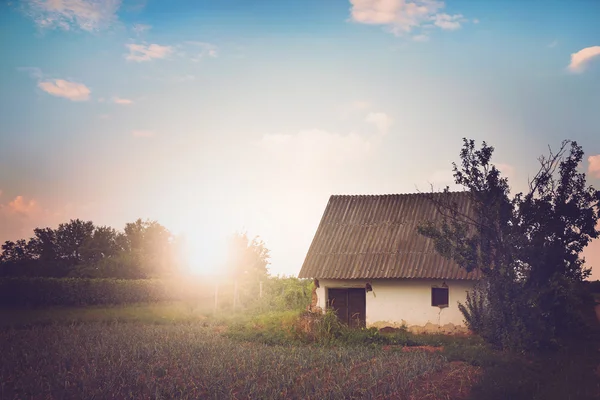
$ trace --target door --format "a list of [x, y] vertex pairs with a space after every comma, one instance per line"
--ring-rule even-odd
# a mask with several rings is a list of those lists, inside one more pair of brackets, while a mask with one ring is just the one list
[[365, 289], [361, 288], [339, 289], [332, 289], [328, 289], [328, 305], [333, 309], [340, 320], [351, 327], [364, 327], [366, 320], [366, 298]]

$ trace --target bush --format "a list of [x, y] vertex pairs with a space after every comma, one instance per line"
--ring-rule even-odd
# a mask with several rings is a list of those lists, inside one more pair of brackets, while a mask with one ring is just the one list
[[201, 283], [170, 280], [128, 280], [104, 279], [52, 278], [0, 278], [0, 306], [16, 307], [29, 306], [76, 306], [129, 304], [133, 303], [190, 300], [201, 301], [204, 296]]

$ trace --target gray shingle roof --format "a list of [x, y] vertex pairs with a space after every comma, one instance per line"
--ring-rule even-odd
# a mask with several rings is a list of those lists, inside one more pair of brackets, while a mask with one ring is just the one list
[[[441, 197], [441, 193], [418, 193], [414, 194], [366, 195], [349, 196], [345, 195], [331, 196], [299, 274], [299, 278], [340, 279], [410, 278], [453, 279], [474, 280], [480, 277], [478, 270], [468, 273], [452, 261], [444, 258], [435, 251], [433, 241], [422, 236], [417, 231], [417, 226], [426, 220], [434, 221], [441, 217], [435, 205], [427, 196]], [[468, 193], [463, 192], [451, 193], [452, 199], [463, 212], [470, 212]]]

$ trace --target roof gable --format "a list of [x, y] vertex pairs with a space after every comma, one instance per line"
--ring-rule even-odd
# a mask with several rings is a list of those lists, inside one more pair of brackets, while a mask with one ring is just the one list
[[[407, 278], [455, 279], [478, 279], [480, 274], [476, 271], [468, 273], [453, 261], [444, 258], [436, 252], [433, 241], [420, 235], [417, 231], [418, 225], [427, 220], [434, 220], [442, 218], [436, 206], [428, 196], [441, 199], [442, 193], [417, 193], [410, 194], [341, 196], [337, 195], [331, 196], [300, 272], [299, 278], [342, 279]], [[467, 192], [456, 192], [450, 194], [462, 212], [471, 213], [469, 198]]]

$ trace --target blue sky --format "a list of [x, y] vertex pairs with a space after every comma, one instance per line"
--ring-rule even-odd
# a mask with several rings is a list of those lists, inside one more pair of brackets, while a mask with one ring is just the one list
[[[297, 274], [330, 194], [403, 193], [451, 184], [450, 164], [458, 158], [462, 137], [484, 140], [496, 147], [496, 161], [517, 190], [536, 172], [536, 158], [568, 137], [584, 146], [589, 183], [600, 186], [600, 28], [600, 1], [517, 1], [326, 0], [282, 1], [35, 0], [1, 3], [0, 12], [0, 118], [0, 241], [28, 236], [32, 228], [78, 217], [118, 227], [138, 217], [156, 219], [174, 231], [193, 237], [206, 265], [217, 262], [224, 237], [239, 228], [261, 236], [272, 250], [272, 273]], [[598, 265], [594, 278], [600, 278], [600, 244], [593, 243], [587, 258]]]

